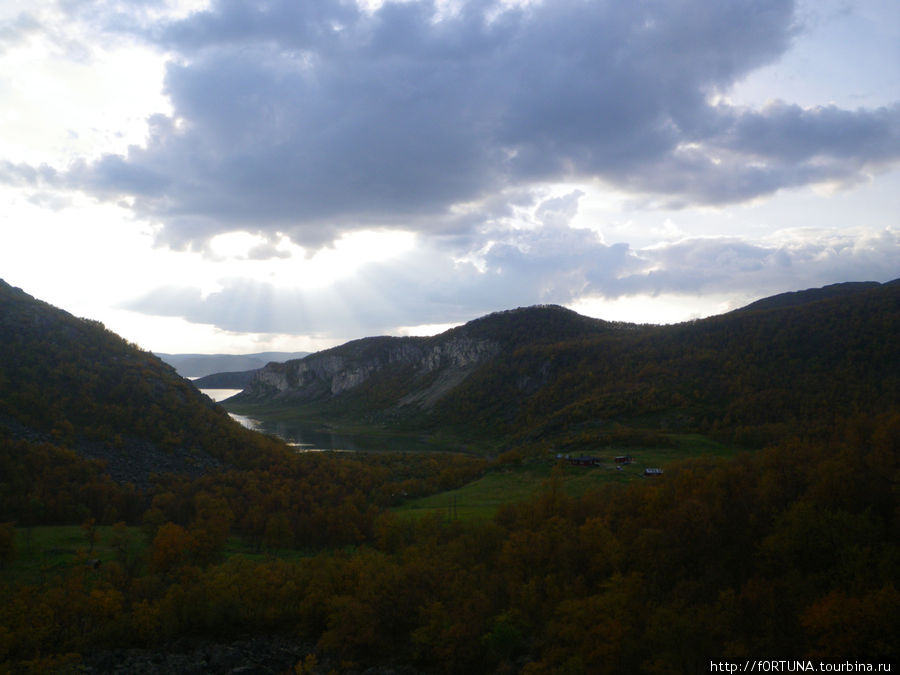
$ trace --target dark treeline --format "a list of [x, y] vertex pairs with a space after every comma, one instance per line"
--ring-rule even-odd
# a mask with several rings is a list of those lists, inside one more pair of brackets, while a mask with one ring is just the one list
[[90, 519], [103, 526], [120, 522], [142, 526], [151, 540], [164, 522], [216, 533], [218, 551], [231, 531], [242, 536], [256, 548], [310, 548], [359, 544], [370, 539], [375, 521], [383, 509], [410, 499], [458, 487], [481, 475], [489, 463], [484, 459], [450, 454], [379, 453], [363, 455], [328, 453], [279, 454], [270, 457], [267, 467], [223, 470], [197, 478], [176, 474], [155, 475], [152, 487], [138, 492], [132, 485], [113, 482], [99, 461], [83, 459], [69, 449], [46, 443], [31, 443], [0, 437], [0, 514], [23, 527], [82, 523]]
[[[255, 492], [271, 475], [229, 474], [200, 481], [171, 482], [146, 512], [144, 533], [150, 545], [139, 548], [122, 527], [116, 560], [96, 570], [81, 566], [37, 585], [3, 586], [0, 616], [0, 658], [19, 667], [49, 668], [93, 650], [131, 645], [152, 647], [180, 635], [224, 640], [249, 633], [278, 632], [315, 645], [321, 663], [403, 662], [438, 673], [549, 673], [704, 672], [710, 660], [762, 657], [880, 660], [898, 657], [894, 630], [900, 623], [900, 518], [897, 499], [900, 409], [876, 415], [860, 415], [838, 422], [829, 440], [794, 440], [731, 460], [695, 459], [669, 467], [663, 479], [591, 492], [578, 499], [565, 496], [554, 478], [533, 501], [507, 507], [486, 523], [399, 519], [376, 507], [388, 498], [373, 491], [357, 507], [336, 496], [353, 484], [363, 491], [379, 483], [386, 467], [351, 463], [340, 468], [325, 460], [295, 469], [310, 476], [301, 491], [279, 494], [279, 485]], [[228, 529], [262, 532], [261, 546], [288, 544], [279, 537], [303, 537], [305, 532], [332, 532], [317, 543], [355, 542], [353, 549], [326, 548], [299, 560], [231, 558], [223, 561], [217, 552]], [[304, 489], [333, 490], [318, 503], [323, 521], [307, 530], [294, 520], [314, 506], [294, 506]], [[271, 517], [256, 527], [251, 512], [258, 502]], [[284, 491], [296, 477], [282, 476]]]

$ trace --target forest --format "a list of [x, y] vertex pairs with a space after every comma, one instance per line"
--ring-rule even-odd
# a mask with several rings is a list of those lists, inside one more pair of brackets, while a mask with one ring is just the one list
[[[127, 648], [160, 655], [177, 643], [226, 644], [252, 637], [298, 645], [290, 663], [270, 672], [359, 673], [374, 667], [409, 673], [708, 673], [710, 661], [776, 658], [888, 662], [897, 659], [896, 627], [900, 624], [900, 402], [896, 396], [900, 362], [893, 341], [900, 308], [895, 292], [855, 295], [675, 327], [657, 342], [652, 328], [639, 333], [637, 352], [622, 331], [521, 344], [446, 405], [446, 416], [468, 416], [479, 429], [497, 418], [506, 452], [493, 456], [446, 453], [296, 453], [276, 439], [242, 429], [165, 365], [92, 322], [76, 319], [4, 285], [0, 292], [0, 672], [103, 672], [104, 657]], [[491, 472], [511, 472], [521, 463], [558, 461], [547, 455], [547, 438], [616, 449], [665, 444], [676, 425], [745, 448], [727, 457], [700, 455], [672, 460], [660, 477], [600, 485], [574, 496], [566, 491], [561, 463], [531, 498], [505, 505], [489, 519], [454, 518], [449, 512], [412, 518], [393, 509], [408, 500], [457, 488]], [[112, 475], [150, 447], [203, 470], [145, 471], [139, 484]], [[549, 361], [557, 374], [515, 406], [498, 392], [515, 379], [512, 370]], [[73, 554], [41, 563], [40, 537], [68, 526], [82, 539]], [[721, 349], [732, 355], [723, 373], [707, 370]]]

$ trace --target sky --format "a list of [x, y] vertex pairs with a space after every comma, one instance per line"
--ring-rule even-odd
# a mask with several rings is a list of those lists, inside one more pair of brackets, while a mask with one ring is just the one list
[[845, 281], [888, 281], [900, 276], [900, 4], [893, 0], [405, 0], [31, 0], [0, 4], [0, 279], [78, 316], [95, 319], [146, 350], [173, 353], [242, 353], [320, 349], [368, 335], [425, 335], [494, 311], [543, 303], [559, 304], [605, 320], [668, 324], [722, 313], [769, 295]]

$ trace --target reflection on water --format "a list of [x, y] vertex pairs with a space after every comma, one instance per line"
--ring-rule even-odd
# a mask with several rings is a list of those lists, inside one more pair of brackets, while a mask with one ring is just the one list
[[318, 425], [297, 423], [271, 422], [262, 421], [230, 412], [231, 417], [247, 428], [279, 437], [302, 452], [334, 451], [355, 452], [423, 452], [434, 451], [439, 449], [423, 441], [404, 437], [390, 437], [340, 434]]
[[433, 450], [427, 444], [407, 439], [390, 439], [353, 435], [339, 434], [317, 425], [309, 424], [261, 421], [232, 413], [234, 418], [246, 427], [281, 438], [291, 445], [304, 452], [325, 450], [354, 452], [393, 451], [414, 451]]
[[295, 423], [289, 424], [281, 422], [267, 422], [234, 413], [229, 413], [233, 418], [245, 427], [281, 438], [299, 451], [306, 452], [322, 451], [326, 450], [337, 451], [383, 450], [389, 448], [381, 447], [361, 447], [357, 439], [343, 435], [333, 433], [320, 427]]
[[260, 422], [256, 420], [249, 417], [244, 416], [229, 412], [229, 415], [236, 421], [246, 428], [253, 430], [258, 430], [259, 428]]

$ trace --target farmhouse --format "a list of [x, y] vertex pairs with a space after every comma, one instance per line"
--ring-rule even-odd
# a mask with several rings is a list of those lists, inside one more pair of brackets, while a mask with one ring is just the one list
[[598, 466], [602, 463], [600, 457], [584, 456], [578, 457], [569, 457], [568, 460], [570, 464], [577, 466]]

